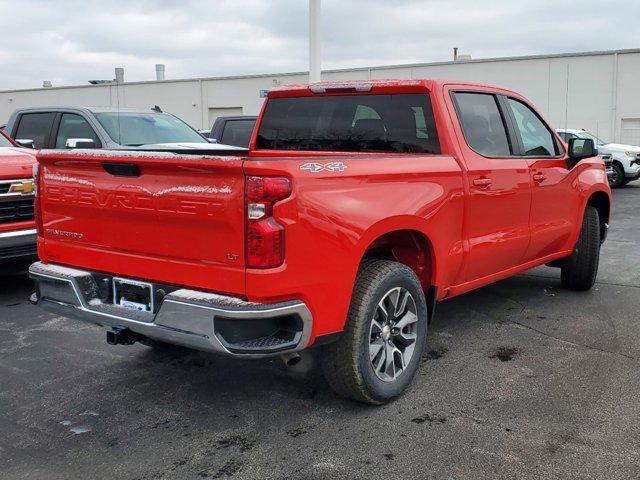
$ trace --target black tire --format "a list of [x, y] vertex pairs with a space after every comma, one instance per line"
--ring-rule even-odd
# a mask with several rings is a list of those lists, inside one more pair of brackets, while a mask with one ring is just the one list
[[624, 170], [622, 166], [618, 163], [613, 163], [614, 176], [610, 179], [610, 186], [613, 188], [620, 187], [626, 184], [626, 179]]
[[561, 269], [561, 281], [564, 288], [572, 290], [587, 290], [591, 289], [595, 282], [598, 269], [600, 248], [601, 244], [600, 239], [600, 223], [598, 211], [594, 206], [586, 206], [580, 234], [572, 255], [568, 260], [568, 265]]
[[[334, 391], [342, 396], [362, 402], [377, 405], [383, 404], [397, 397], [408, 387], [420, 364], [426, 342], [427, 328], [427, 306], [421, 284], [413, 271], [403, 264], [385, 260], [364, 261], [359, 269], [343, 334], [337, 342], [324, 347], [320, 357], [322, 369], [326, 379]], [[393, 297], [395, 291], [405, 299], [407, 291], [412, 299], [405, 301], [405, 306], [399, 306], [401, 314], [381, 317], [379, 304]], [[412, 319], [411, 327], [392, 328], [388, 326], [400, 325], [410, 309], [417, 319]], [[381, 357], [370, 358], [370, 352], [376, 348], [379, 341], [383, 342], [379, 355], [386, 356], [380, 363], [375, 360]], [[387, 325], [385, 333], [373, 334], [376, 322]], [[385, 376], [388, 370], [386, 360], [389, 351], [391, 360], [389, 364], [393, 378], [381, 379], [379, 375]], [[415, 342], [408, 343], [414, 347], [409, 355], [405, 335], [415, 337]], [[396, 350], [387, 350], [392, 344], [396, 341]], [[384, 368], [375, 370], [374, 361]], [[402, 300], [397, 300], [396, 305], [402, 304]], [[400, 373], [396, 375], [398, 362]], [[395, 337], [390, 336], [395, 329]]]

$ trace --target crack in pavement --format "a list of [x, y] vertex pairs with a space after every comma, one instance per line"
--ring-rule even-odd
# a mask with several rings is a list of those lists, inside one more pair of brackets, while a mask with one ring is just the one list
[[510, 320], [501, 323], [511, 323], [530, 330], [540, 334], [547, 337], [552, 338], [563, 343], [576, 347], [582, 347], [587, 349], [625, 358], [629, 360], [636, 361], [638, 360], [638, 358], [622, 353], [599, 348], [594, 346], [584, 344], [570, 341], [553, 335], [549, 333], [526, 324], [524, 324], [514, 320]]
[[[604, 282], [600, 281], [596, 281], [595, 284], [599, 285], [603, 285], [634, 288], [640, 289], [640, 285], [621, 284], [617, 283]], [[523, 273], [517, 275], [521, 276], [539, 278], [551, 279], [558, 280], [558, 277], [552, 276], [543, 275], [527, 274]]]

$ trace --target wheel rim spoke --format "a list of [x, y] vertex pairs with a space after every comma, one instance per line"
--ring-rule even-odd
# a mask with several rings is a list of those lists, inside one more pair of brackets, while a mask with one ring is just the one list
[[410, 312], [407, 312], [396, 322], [395, 327], [401, 330], [417, 322], [418, 319], [414, 312], [408, 311]]
[[402, 292], [399, 296], [399, 299], [395, 309], [395, 317], [397, 318], [401, 317], [404, 312], [405, 314], [405, 312], [410, 295], [408, 291], [404, 290], [406, 291]]
[[396, 375], [396, 372], [394, 356], [394, 348], [392, 344], [387, 343], [385, 347], [385, 362], [384, 373], [391, 379], [395, 379]]
[[373, 362], [378, 355], [379, 354], [380, 354], [385, 345], [383, 340], [380, 338], [374, 342], [370, 343], [369, 348], [370, 360]]

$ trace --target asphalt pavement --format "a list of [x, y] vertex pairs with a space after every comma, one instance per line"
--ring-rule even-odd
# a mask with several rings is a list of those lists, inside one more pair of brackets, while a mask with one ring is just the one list
[[561, 290], [558, 270], [542, 267], [439, 304], [435, 321], [430, 328], [428, 352], [413, 385], [401, 399], [383, 407], [369, 407], [343, 400], [332, 393], [321, 377], [293, 378], [282, 369], [279, 361], [241, 361], [177, 349], [162, 353], [138, 344], [131, 346], [107, 346], [103, 330], [40, 311], [27, 302], [33, 288], [22, 266], [2, 267], [0, 275], [0, 478], [5, 479], [369, 479], [460, 479], [500, 479], [579, 478], [627, 479], [640, 478], [640, 181], [614, 192], [614, 211], [609, 238], [602, 250], [598, 283], [591, 292], [579, 293]]

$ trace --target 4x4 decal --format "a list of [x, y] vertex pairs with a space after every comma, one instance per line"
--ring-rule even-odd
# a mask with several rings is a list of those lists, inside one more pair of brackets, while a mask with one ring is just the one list
[[341, 172], [347, 169], [346, 165], [342, 162], [334, 162], [322, 164], [313, 162], [309, 162], [299, 167], [302, 170], [307, 170], [314, 173], [325, 171], [330, 171], [334, 172], [336, 171]]

